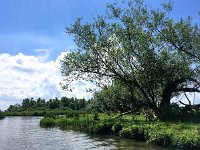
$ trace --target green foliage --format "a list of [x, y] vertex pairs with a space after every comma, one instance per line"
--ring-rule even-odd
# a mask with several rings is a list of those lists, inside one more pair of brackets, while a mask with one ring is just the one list
[[171, 131], [170, 131], [166, 129], [165, 131], [160, 129], [156, 131], [155, 128], [154, 130], [149, 132], [148, 137], [149, 137], [148, 142], [158, 145], [162, 146], [166, 146], [164, 147], [171, 145], [172, 141], [172, 135]]
[[50, 110], [56, 110], [52, 113], [56, 114], [60, 114], [61, 115], [66, 113], [64, 112], [70, 110], [68, 109], [77, 110], [82, 110], [86, 108], [87, 103], [85, 99], [81, 99], [73, 98], [62, 97], [60, 101], [58, 98], [52, 99], [50, 99], [47, 101], [44, 99], [39, 98], [35, 100], [32, 98], [27, 98], [23, 99], [21, 106], [20, 104], [10, 105], [8, 109], [5, 112], [6, 115], [12, 116], [43, 116], [47, 114], [47, 113], [51, 113]]
[[41, 110], [31, 110], [33, 111], [30, 110], [28, 111], [10, 111], [12, 112], [6, 111], [4, 112], [5, 116], [42, 116], [46, 115], [47, 112], [44, 110], [39, 111]]
[[74, 117], [79, 115], [80, 114], [84, 114], [87, 112], [83, 111], [79, 111], [68, 109], [53, 109], [55, 110], [48, 109], [45, 109], [41, 110], [35, 110], [19, 111], [21, 112], [16, 111], [12, 112], [14, 111], [9, 112], [11, 111], [6, 111], [4, 112], [5, 116], [44, 116], [48, 117], [61, 115], [65, 115], [67, 117]]
[[112, 134], [113, 132], [112, 127], [114, 123], [112, 119], [106, 119], [108, 120], [103, 120], [99, 121], [93, 126], [92, 131], [93, 133], [98, 134], [105, 134], [103, 135], [108, 134]]
[[200, 122], [200, 112], [198, 110], [192, 109], [188, 106], [184, 107], [180, 107], [180, 106], [174, 103], [172, 103], [172, 104], [164, 106], [162, 109], [162, 110], [158, 117], [160, 121], [167, 121], [180, 122], [178, 121], [187, 122]]
[[99, 112], [125, 112], [132, 109], [136, 106], [135, 103], [136, 102], [132, 99], [131, 94], [127, 87], [121, 83], [115, 81], [111, 86], [107, 86], [102, 89], [101, 91], [94, 93], [93, 98], [88, 106], [88, 109], [91, 110], [95, 110]]
[[165, 121], [179, 121], [183, 119], [183, 115], [185, 117], [179, 106], [180, 105], [174, 104], [169, 104], [171, 105], [167, 105], [162, 108], [161, 112], [158, 117], [159, 117], [160, 120]]
[[[200, 45], [200, 31], [198, 26], [192, 24], [190, 18], [185, 20], [181, 19], [176, 21], [170, 18], [168, 14], [172, 8], [172, 4], [163, 4], [164, 9], [156, 10], [152, 10], [139, 0], [132, 0], [121, 5], [121, 3], [115, 3], [107, 5], [107, 12], [105, 16], [98, 15], [96, 19], [90, 23], [84, 23], [80, 18], [70, 27], [66, 28], [66, 32], [74, 37], [78, 49], [68, 54], [62, 61], [61, 72], [65, 79], [62, 88], [67, 89], [69, 84], [75, 80], [83, 79], [88, 81], [92, 81], [101, 86], [108, 83], [117, 81], [128, 89], [123, 92], [123, 86], [119, 87], [119, 92], [116, 92], [117, 86], [102, 90], [104, 91], [95, 95], [96, 104], [101, 103], [100, 111], [106, 110], [115, 111], [123, 111], [127, 109], [133, 109], [131, 100], [138, 102], [145, 101], [145, 104], [158, 115], [163, 107], [170, 104], [171, 99], [180, 95], [184, 92], [200, 92], [198, 88], [199, 87]], [[125, 106], [128, 101], [127, 108]], [[130, 96], [132, 98], [126, 98]]]
[[0, 109], [0, 119], [4, 118], [5, 116], [5, 115]]
[[79, 130], [94, 134], [113, 134], [132, 139], [137, 140], [143, 140], [149, 143], [174, 149], [200, 149], [200, 132], [199, 123], [192, 123], [184, 122], [175, 123], [169, 122], [151, 121], [147, 121], [141, 116], [135, 116], [134, 118], [130, 115], [123, 116], [120, 120], [116, 118], [117, 114], [112, 114], [109, 116], [106, 114], [98, 114], [98, 118], [96, 121], [94, 118], [94, 114], [79, 114], [79, 116], [73, 117], [63, 117], [49, 118], [49, 117], [42, 119], [40, 125], [43, 127], [47, 126], [48, 127], [59, 127], [63, 129], [68, 129]]
[[137, 125], [133, 125], [131, 126], [125, 127], [120, 131], [120, 135], [124, 137], [129, 138], [136, 140], [145, 140], [145, 136], [146, 138], [144, 127], [141, 125], [135, 124]]
[[52, 118], [47, 117], [43, 119], [40, 121], [40, 126], [43, 127], [54, 127], [55, 125], [55, 120]]
[[119, 134], [119, 133], [122, 129], [123, 128], [123, 124], [120, 122], [116, 122], [112, 127], [113, 132], [117, 135]]
[[187, 150], [200, 149], [200, 139], [199, 132], [196, 131], [196, 133], [194, 130], [190, 130], [192, 131], [182, 132], [178, 134], [174, 134], [173, 136], [172, 145], [177, 148], [180, 149]]

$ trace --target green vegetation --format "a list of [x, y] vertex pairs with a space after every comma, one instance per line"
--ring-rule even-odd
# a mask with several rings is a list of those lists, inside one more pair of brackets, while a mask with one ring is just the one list
[[[88, 102], [87, 103], [85, 99], [80, 99], [63, 97], [60, 100], [57, 98], [46, 101], [43, 99], [39, 98], [35, 100], [32, 98], [26, 98], [22, 100], [22, 104], [20, 105], [21, 104], [10, 105], [8, 109], [5, 111], [4, 112], [5, 116], [42, 116], [50, 114], [59, 115], [61, 115], [70, 114], [72, 110], [80, 110], [84, 110]], [[72, 112], [74, 113], [76, 111]]]
[[[129, 108], [122, 108], [130, 111], [137, 110], [144, 106], [152, 110], [158, 117], [162, 113], [163, 109], [168, 106], [173, 98], [175, 99], [185, 93], [192, 92], [199, 92], [200, 82], [199, 76], [200, 70], [200, 30], [199, 26], [193, 24], [190, 16], [186, 19], [175, 20], [168, 15], [172, 9], [171, 3], [161, 5], [164, 6], [158, 10], [153, 10], [146, 6], [142, 0], [131, 0], [129, 1], [118, 2], [108, 5], [105, 15], [98, 15], [94, 21], [90, 23], [78, 18], [75, 23], [66, 29], [66, 33], [73, 36], [77, 46], [77, 50], [75, 50], [66, 55], [62, 62], [61, 71], [64, 78], [63, 89], [69, 89], [68, 85], [75, 80], [85, 80], [94, 82], [98, 85], [107, 87], [108, 83], [119, 84], [128, 92], [126, 97], [120, 97], [123, 101], [120, 106], [123, 106], [129, 96], [131, 97], [127, 100], [131, 102]], [[113, 99], [108, 99], [107, 104]]]
[[55, 98], [56, 99], [51, 99], [47, 101], [44, 99], [39, 98], [35, 100], [32, 98], [26, 98], [22, 100], [22, 104], [20, 104], [10, 105], [8, 109], [2, 113], [6, 116], [43, 116], [60, 115], [64, 115], [68, 114], [68, 116], [74, 116], [74, 114], [84, 113], [86, 106], [90, 101], [86, 101], [85, 99], [81, 99], [73, 98], [62, 97], [61, 99]]
[[5, 117], [4, 113], [0, 110], [0, 119], [4, 118]]
[[162, 122], [157, 120], [151, 121], [146, 119], [144, 115], [126, 115], [121, 118], [118, 118], [118, 114], [111, 114], [109, 115], [100, 113], [102, 114], [79, 114], [79, 116], [71, 117], [47, 117], [43, 118], [40, 122], [40, 127], [58, 127], [62, 129], [70, 129], [82, 131], [87, 132], [93, 134], [112, 134], [126, 138], [137, 140], [143, 140], [150, 143], [170, 148], [183, 149], [187, 150], [190, 149], [200, 149], [200, 132], [199, 123], [174, 122]]
[[[73, 81], [81, 80], [92, 81], [103, 90], [94, 93], [93, 99], [86, 101], [82, 99], [68, 98], [64, 97], [60, 100], [56, 98], [46, 101], [40, 98], [36, 100], [30, 99], [24, 99], [21, 105], [11, 105], [5, 113], [5, 115], [36, 115], [47, 116], [39, 122], [41, 127], [59, 127], [63, 129], [70, 129], [79, 130], [94, 134], [114, 134], [120, 136], [137, 140], [144, 140], [150, 143], [173, 148], [182, 149], [200, 149], [200, 104], [194, 105], [188, 97], [188, 93], [200, 93], [200, 30], [199, 26], [192, 23], [191, 18], [176, 20], [176, 21], [168, 16], [172, 8], [171, 3], [163, 4], [161, 10], [152, 10], [144, 4], [142, 0], [132, 0], [107, 5], [107, 12], [105, 16], [98, 15], [94, 22], [90, 23], [86, 23], [79, 18], [72, 26], [67, 28], [66, 32], [73, 36], [77, 45], [77, 49], [67, 54], [61, 62], [61, 72], [65, 81], [62, 85], [63, 89], [69, 89], [69, 84]], [[188, 105], [179, 100], [172, 104], [172, 99], [175, 100], [183, 96], [188, 100]], [[137, 113], [141, 115], [132, 116], [131, 113]], [[59, 117], [56, 115], [64, 115], [67, 117]]]
[[68, 109], [55, 109], [53, 110], [49, 109], [46, 109], [42, 110], [32, 110], [20, 111], [16, 111], [12, 112], [11, 110], [11, 112], [7, 111], [3, 112], [5, 116], [47, 116], [62, 115], [66, 115], [67, 113], [67, 116], [74, 116], [76, 114], [78, 115], [80, 113], [84, 113], [84, 111], [79, 111]]
[[[63, 88], [68, 89], [71, 82], [75, 80], [83, 80], [95, 82], [98, 86], [103, 87], [101, 91], [95, 92], [93, 97], [86, 107], [88, 111], [95, 113], [95, 115], [89, 115], [70, 118], [54, 118], [56, 119], [44, 118], [41, 122], [41, 126], [49, 126], [48, 119], [56, 127], [84, 130], [90, 133], [115, 134], [120, 136], [137, 140], [145, 140], [149, 143], [180, 149], [200, 149], [200, 143], [199, 129], [200, 115], [199, 111], [200, 105], [194, 105], [188, 97], [188, 93], [200, 93], [200, 30], [199, 26], [193, 24], [190, 16], [186, 19], [175, 20], [168, 15], [172, 9], [172, 3], [163, 4], [159, 10], [153, 10], [144, 4], [142, 0], [129, 0], [131, 1], [116, 2], [107, 6], [105, 15], [99, 15], [90, 23], [78, 18], [75, 23], [66, 29], [66, 33], [73, 36], [77, 46], [77, 50], [73, 51], [66, 55], [62, 61], [61, 72], [64, 78]], [[142, 120], [126, 114], [136, 113], [145, 115], [147, 119], [156, 119], [157, 121]], [[102, 112], [119, 114], [120, 117], [105, 115], [96, 115], [97, 112]], [[180, 100], [172, 104], [172, 99], [176, 100], [182, 96], [189, 101], [187, 105]]]

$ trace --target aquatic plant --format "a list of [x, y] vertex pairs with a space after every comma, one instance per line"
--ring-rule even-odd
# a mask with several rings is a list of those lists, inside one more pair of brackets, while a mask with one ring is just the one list
[[98, 119], [92, 114], [79, 114], [79, 116], [69, 117], [60, 117], [52, 118], [46, 117], [42, 119], [40, 123], [41, 127], [59, 127], [63, 129], [69, 129], [82, 131], [87, 132], [93, 134], [114, 134], [126, 138], [137, 140], [142, 140], [148, 142], [146, 143], [154, 144], [165, 147], [169, 147], [175, 149], [200, 149], [200, 132], [199, 123], [179, 122], [169, 122], [153, 121], [149, 121], [145, 120], [143, 116], [138, 116], [132, 117], [132, 115], [127, 115], [120, 119], [116, 117], [118, 114], [113, 114], [109, 115], [102, 113], [100, 114], [95, 114]]

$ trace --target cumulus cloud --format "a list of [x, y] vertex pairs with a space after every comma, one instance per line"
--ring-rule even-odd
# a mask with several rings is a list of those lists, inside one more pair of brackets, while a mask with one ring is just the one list
[[51, 52], [51, 50], [49, 49], [36, 49], [34, 50], [38, 55], [36, 56], [40, 59], [39, 60], [43, 61], [47, 61], [50, 56]]
[[[59, 70], [60, 64], [60, 60], [70, 52], [61, 52], [57, 59], [53, 61], [48, 61], [48, 56], [50, 56], [50, 51], [46, 49], [38, 49], [34, 51], [36, 51], [39, 55], [33, 56], [25, 55], [21, 53], [13, 56], [9, 54], [3, 53], [5, 54], [0, 54], [0, 109], [4, 110], [8, 108], [8, 106], [12, 104], [21, 103], [22, 99], [29, 97], [37, 98], [39, 97], [47, 99], [47, 100], [51, 98], [57, 97], [59, 98], [63, 96], [71, 97], [84, 98], [90, 98], [93, 94], [85, 91], [91, 87], [95, 87], [93, 83], [81, 81], [76, 81], [71, 84], [73, 90], [72, 92], [68, 91], [63, 91], [59, 83], [62, 82], [62, 77]], [[200, 103], [200, 94], [196, 94], [194, 95], [188, 95], [190, 99], [194, 101], [194, 103]], [[187, 104], [187, 99], [183, 96], [172, 100], [174, 101], [181, 100]]]
[[47, 99], [56, 97], [60, 98], [62, 96], [82, 98], [90, 98], [92, 95], [92, 93], [85, 93], [87, 87], [88, 89], [91, 85], [91, 83], [84, 82], [80, 82], [76, 81], [71, 85], [75, 88], [72, 92], [68, 91], [63, 91], [59, 84], [62, 80], [59, 68], [60, 59], [62, 59], [67, 52], [62, 52], [55, 61], [47, 61], [49, 54], [48, 50], [38, 49], [40, 50], [35, 50], [40, 54], [36, 56], [30, 56], [20, 53], [14, 56], [5, 53], [0, 55], [0, 109], [7, 109], [8, 106], [12, 104], [21, 103], [22, 99], [29, 97], [37, 98], [39, 97]]

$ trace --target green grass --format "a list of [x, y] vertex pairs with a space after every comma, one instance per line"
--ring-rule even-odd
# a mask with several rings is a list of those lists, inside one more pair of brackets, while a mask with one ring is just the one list
[[37, 110], [32, 109], [34, 110], [19, 111], [15, 112], [11, 111], [5, 111], [4, 114], [6, 116], [44, 116], [59, 115], [67, 115], [69, 117], [77, 116], [80, 113], [86, 113], [82, 111], [77, 111], [69, 109], [52, 109], [54, 110], [50, 109], [39, 110], [35, 109]]
[[41, 127], [59, 127], [63, 129], [71, 129], [75, 130], [84, 131], [93, 134], [112, 134], [117, 135], [122, 137], [136, 140], [140, 140], [157, 145], [174, 149], [200, 149], [200, 128], [199, 123], [179, 122], [171, 122], [151, 121], [147, 121], [143, 115], [137, 116], [127, 115], [120, 119], [116, 117], [118, 115], [116, 114], [109, 115], [105, 114], [80, 114], [73, 117], [46, 117], [42, 119], [40, 123]]

